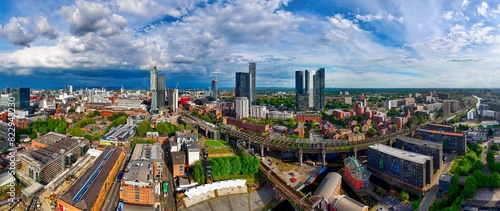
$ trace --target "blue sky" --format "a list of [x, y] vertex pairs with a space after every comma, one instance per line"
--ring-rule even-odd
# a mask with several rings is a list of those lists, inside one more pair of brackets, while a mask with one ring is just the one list
[[363, 0], [223, 0], [129, 0], [85, 1], [56, 0], [47, 2], [32, 0], [6, 0], [0, 2], [0, 87], [28, 86], [35, 88], [58, 88], [71, 83], [74, 87], [95, 86], [141, 88], [148, 88], [148, 70], [150, 65], [157, 64], [159, 72], [167, 75], [167, 86], [174, 86], [178, 81], [180, 87], [209, 87], [212, 79], [218, 78], [220, 86], [227, 87], [234, 86], [234, 72], [248, 71], [248, 62], [257, 62], [257, 87], [294, 87], [294, 70], [326, 68], [326, 87], [359, 88], [411, 87], [436, 88], [500, 88], [500, 5], [499, 1], [445, 0], [422, 0], [418, 1], [392, 0], [367, 1]]

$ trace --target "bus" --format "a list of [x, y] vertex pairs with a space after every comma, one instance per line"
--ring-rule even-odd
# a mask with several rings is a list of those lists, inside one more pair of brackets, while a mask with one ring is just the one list
[[164, 197], [166, 197], [168, 193], [168, 182], [163, 182], [163, 187]]

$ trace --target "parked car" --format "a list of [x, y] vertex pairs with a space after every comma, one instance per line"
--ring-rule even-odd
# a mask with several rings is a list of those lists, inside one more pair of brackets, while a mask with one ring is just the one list
[[290, 180], [290, 181], [294, 183], [297, 182], [297, 179], [292, 177]]

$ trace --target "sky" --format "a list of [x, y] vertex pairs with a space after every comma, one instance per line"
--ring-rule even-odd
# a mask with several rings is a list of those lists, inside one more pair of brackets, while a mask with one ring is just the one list
[[257, 87], [294, 87], [294, 71], [326, 68], [326, 87], [359, 88], [500, 88], [500, 1], [448, 0], [421, 0], [417, 1], [397, 0], [155, 0], [104, 0], [100, 1], [68, 0], [1, 0], [0, 5], [0, 88], [20, 86], [35, 88], [62, 88], [69, 83], [75, 87], [118, 87], [147, 89], [149, 85], [149, 67], [157, 64], [159, 74], [166, 74], [167, 87], [192, 88], [209, 88], [213, 79], [218, 79], [220, 87], [233, 87], [235, 72], [248, 72], [248, 62], [257, 62]]

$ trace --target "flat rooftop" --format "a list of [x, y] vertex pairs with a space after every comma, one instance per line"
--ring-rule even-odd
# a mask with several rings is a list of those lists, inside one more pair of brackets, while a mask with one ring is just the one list
[[142, 160], [154, 162], [158, 162], [162, 161], [161, 155], [160, 151], [161, 149], [159, 144], [136, 144], [130, 159], [131, 161], [136, 160]]
[[398, 136], [397, 139], [398, 140], [416, 145], [423, 146], [430, 148], [438, 149], [442, 149], [442, 143], [433, 142], [422, 140], [417, 139], [408, 137], [406, 136]]
[[370, 148], [377, 151], [405, 160], [412, 162], [423, 164], [427, 161], [425, 160], [430, 160], [433, 158], [430, 156], [424, 155], [410, 152], [395, 148], [386, 145], [380, 144], [375, 144], [368, 147]]
[[465, 135], [466, 134], [459, 132], [447, 132], [435, 130], [431, 130], [427, 129], [418, 128], [417, 131], [420, 131], [428, 133], [437, 134], [447, 135], [449, 136], [464, 137]]

